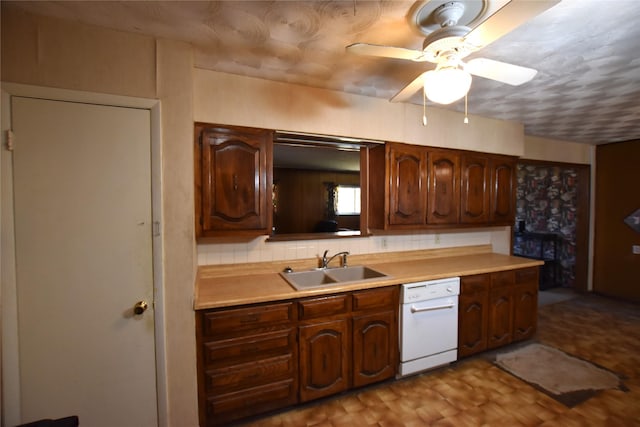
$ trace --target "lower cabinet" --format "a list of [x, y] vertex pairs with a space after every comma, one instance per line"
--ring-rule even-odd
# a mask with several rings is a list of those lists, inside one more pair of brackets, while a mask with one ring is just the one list
[[358, 387], [395, 377], [397, 370], [398, 356], [397, 333], [398, 286], [361, 291], [334, 296], [305, 299], [299, 302], [300, 388], [300, 400], [303, 402], [326, 396], [354, 387]]
[[254, 415], [331, 395], [340, 392], [394, 377], [397, 371], [398, 355], [397, 333], [398, 285], [382, 288], [337, 294], [272, 304], [258, 304], [240, 308], [205, 310], [196, 313], [200, 426], [222, 425]]
[[288, 406], [298, 402], [298, 376], [297, 329], [294, 303], [289, 302], [234, 309], [201, 311], [196, 314], [198, 353], [198, 376], [200, 425], [205, 426], [224, 424], [237, 419]]
[[537, 323], [537, 283], [539, 271], [538, 267], [528, 268], [461, 277], [461, 294], [459, 298], [459, 332], [458, 357], [461, 358], [487, 350], [497, 348], [513, 342], [530, 338], [535, 334]]
[[514, 303], [513, 336], [514, 341], [524, 340], [530, 338], [535, 334], [537, 326], [538, 292], [539, 269], [536, 267], [533, 268], [523, 269], [515, 271]]
[[351, 306], [349, 293], [330, 296], [326, 296], [302, 300], [298, 302], [300, 324], [299, 329], [299, 342], [300, 400], [304, 402], [337, 393], [348, 389], [350, 366], [349, 362], [350, 346], [350, 334], [349, 315]]
[[461, 277], [461, 290], [459, 298], [458, 343], [458, 358], [460, 358], [481, 352], [487, 349], [487, 338], [489, 310], [489, 298], [490, 274], [478, 274], [480, 275], [465, 276]]
[[356, 292], [353, 294], [352, 343], [352, 387], [358, 387], [392, 378], [396, 375], [399, 359], [398, 336], [398, 325], [397, 320], [399, 287], [395, 286], [386, 288]]

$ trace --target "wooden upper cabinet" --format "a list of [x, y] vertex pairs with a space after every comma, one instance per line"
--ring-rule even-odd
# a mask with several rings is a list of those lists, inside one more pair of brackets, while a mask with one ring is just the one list
[[389, 225], [424, 225], [426, 221], [426, 197], [427, 193], [426, 176], [426, 151], [424, 147], [393, 143], [388, 145], [389, 191]]
[[272, 158], [272, 131], [259, 129], [238, 127], [225, 127], [200, 123], [195, 124], [195, 163], [196, 233], [197, 237], [215, 237], [242, 233], [258, 235], [270, 233], [272, 213], [271, 204]]
[[460, 222], [466, 224], [487, 224], [489, 221], [489, 161], [488, 157], [463, 154], [461, 161], [461, 203]]
[[496, 158], [491, 160], [491, 180], [490, 213], [490, 222], [494, 225], [513, 225], [515, 220], [515, 200], [516, 180], [515, 176], [516, 172], [516, 160], [513, 158]]
[[455, 224], [459, 221], [460, 179], [460, 159], [457, 153], [449, 151], [430, 151], [428, 154], [428, 192], [427, 215], [427, 223], [432, 224]]
[[439, 228], [445, 226], [466, 226], [513, 225], [515, 214], [515, 178], [516, 158], [511, 156], [488, 154], [391, 142], [367, 150], [368, 180], [369, 185], [368, 204], [368, 224], [371, 228], [388, 230], [401, 229]]

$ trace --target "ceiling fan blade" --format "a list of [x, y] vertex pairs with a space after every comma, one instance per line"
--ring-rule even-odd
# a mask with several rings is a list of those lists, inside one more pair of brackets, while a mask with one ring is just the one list
[[354, 54], [372, 56], [391, 58], [416, 61], [418, 62], [424, 61], [422, 51], [403, 48], [371, 44], [363, 43], [355, 43], [345, 47], [349, 52]]
[[560, 2], [560, 0], [512, 0], [472, 30], [464, 37], [465, 41], [479, 49], [489, 44]]
[[537, 74], [537, 70], [529, 68], [493, 60], [484, 58], [476, 58], [469, 61], [464, 65], [464, 69], [472, 75], [494, 80], [511, 85], [516, 86], [520, 85], [529, 81]]
[[423, 80], [424, 72], [415, 79], [394, 96], [390, 101], [393, 102], [403, 102], [409, 100], [418, 90], [422, 90], [424, 86], [424, 82]]

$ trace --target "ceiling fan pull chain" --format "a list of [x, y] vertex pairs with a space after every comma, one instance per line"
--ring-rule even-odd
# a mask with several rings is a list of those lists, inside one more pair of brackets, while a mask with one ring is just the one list
[[469, 122], [469, 120], [467, 114], [468, 109], [467, 106], [468, 100], [468, 96], [469, 95], [465, 94], [465, 114], [463, 122], [464, 124], [468, 124]]
[[427, 125], [426, 106], [426, 94], [424, 90], [423, 91], [423, 121], [422, 119], [423, 126], [425, 126]]

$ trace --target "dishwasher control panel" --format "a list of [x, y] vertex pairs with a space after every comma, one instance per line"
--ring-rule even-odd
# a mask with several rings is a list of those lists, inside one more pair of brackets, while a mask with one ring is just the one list
[[449, 278], [434, 280], [411, 283], [402, 285], [402, 290], [401, 301], [403, 304], [422, 301], [449, 296], [457, 296], [460, 292], [460, 277], [452, 277], [454, 278]]

